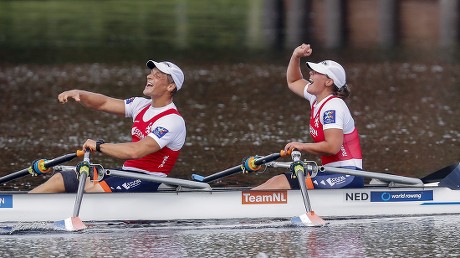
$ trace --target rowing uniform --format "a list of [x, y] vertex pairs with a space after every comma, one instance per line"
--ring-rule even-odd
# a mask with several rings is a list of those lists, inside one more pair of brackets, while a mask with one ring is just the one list
[[[133, 125], [131, 131], [132, 142], [136, 142], [141, 140], [145, 137], [151, 137], [157, 142], [161, 149], [158, 151], [147, 155], [141, 158], [133, 160], [126, 160], [123, 165], [122, 169], [134, 172], [158, 176], [165, 177], [169, 174], [177, 160], [181, 149], [185, 143], [186, 133], [185, 121], [184, 120], [173, 103], [163, 107], [157, 108], [151, 106], [151, 100], [145, 98], [137, 97], [125, 100], [125, 116], [133, 118]], [[106, 192], [151, 192], [158, 190], [159, 183], [136, 179], [112, 176], [104, 176], [104, 179], [99, 183]], [[66, 188], [67, 192], [72, 192], [74, 187], [67, 183]]]
[[[335, 155], [325, 156], [321, 157], [322, 164], [326, 167], [326, 173], [328, 166], [332, 167], [336, 167], [362, 170], [362, 154], [359, 139], [359, 135], [350, 112], [347, 106], [343, 100], [337, 97], [330, 95], [318, 103], [315, 96], [308, 93], [307, 91], [309, 84], [304, 88], [304, 96], [310, 103], [311, 108], [309, 130], [312, 138], [314, 142], [321, 142], [325, 140], [325, 136], [324, 131], [332, 128], [341, 129], [344, 136], [343, 143], [339, 152]], [[306, 181], [308, 188], [348, 188], [363, 187], [364, 181], [362, 177], [341, 174], [321, 173], [313, 178], [307, 178]], [[298, 187], [298, 181], [288, 178], [289, 182], [295, 187]]]

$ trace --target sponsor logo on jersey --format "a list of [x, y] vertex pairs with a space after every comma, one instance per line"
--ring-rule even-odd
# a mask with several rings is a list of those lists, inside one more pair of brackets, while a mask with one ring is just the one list
[[318, 136], [318, 132], [314, 127], [310, 125], [309, 127], [310, 131], [310, 134], [315, 137]]
[[143, 139], [145, 137], [141, 130], [140, 131], [137, 127], [133, 127], [131, 131], [131, 135], [137, 137], [139, 139]]
[[341, 149], [341, 154], [343, 157], [347, 157], [348, 155], [346, 150], [344, 146], [342, 144]]
[[169, 158], [169, 155], [165, 155], [167, 156], [164, 156], [162, 162], [158, 167], [159, 168], [165, 167], [164, 166]]
[[315, 117], [314, 124], [315, 127], [318, 128], [320, 123], [319, 120], [319, 118], [317, 117]]
[[132, 97], [128, 99], [125, 99], [125, 103], [128, 104], [132, 103], [134, 101], [134, 97]]
[[153, 129], [152, 129], [154, 122], [150, 122], [146, 128], [145, 130], [145, 134], [147, 135], [151, 132], [152, 132]]
[[128, 189], [133, 188], [139, 186], [141, 184], [141, 180], [139, 179], [136, 180], [131, 182], [129, 182], [123, 183], [122, 186], [124, 188], [127, 190], [130, 190]]
[[158, 126], [160, 127], [156, 127], [153, 131], [153, 135], [154, 133], [158, 138], [162, 138], [163, 136], [169, 132], [166, 128], [162, 127]]
[[326, 180], [327, 183], [331, 186], [333, 186], [337, 184], [342, 184], [346, 181], [346, 177], [345, 175], [341, 175], [336, 177], [331, 177], [327, 179]]
[[335, 110], [328, 110], [324, 112], [323, 118], [324, 124], [331, 124], [336, 122], [336, 119]]

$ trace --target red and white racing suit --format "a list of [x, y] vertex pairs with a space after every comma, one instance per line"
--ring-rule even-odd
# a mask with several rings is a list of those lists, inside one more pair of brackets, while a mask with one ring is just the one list
[[[362, 154], [358, 132], [355, 126], [354, 120], [347, 106], [343, 100], [337, 97], [330, 95], [317, 104], [315, 96], [308, 93], [307, 91], [309, 84], [304, 89], [304, 97], [310, 101], [311, 109], [309, 128], [310, 134], [314, 142], [318, 142], [325, 141], [325, 136], [324, 131], [332, 128], [341, 129], [344, 137], [342, 145], [339, 152], [333, 155], [325, 156], [321, 156], [322, 165], [326, 166], [326, 172], [328, 166], [333, 167], [337, 167], [357, 169], [362, 169]], [[364, 178], [347, 175], [326, 173], [326, 174], [319, 174], [314, 178], [307, 177], [309, 187], [320, 188], [333, 188], [356, 187], [362, 187]]]

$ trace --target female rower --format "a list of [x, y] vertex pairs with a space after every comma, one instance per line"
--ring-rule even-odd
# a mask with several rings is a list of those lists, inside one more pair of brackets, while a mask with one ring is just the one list
[[[326, 173], [322, 173], [313, 178], [307, 177], [306, 182], [308, 188], [355, 188], [364, 186], [364, 181], [362, 177], [348, 175], [327, 173], [327, 166], [362, 170], [362, 156], [358, 132], [351, 114], [344, 101], [350, 94], [346, 82], [346, 76], [344, 68], [335, 61], [327, 60], [318, 63], [306, 62], [310, 71], [308, 80], [304, 79], [300, 66], [300, 59], [312, 55], [312, 49], [309, 44], [302, 44], [293, 51], [287, 70], [287, 83], [290, 90], [309, 101], [311, 109], [309, 128], [313, 143], [291, 142], [285, 146], [285, 151], [296, 149], [303, 152], [307, 152], [321, 157], [322, 163], [326, 168]], [[299, 184], [297, 178], [292, 178], [290, 172], [273, 177], [264, 183], [252, 189], [254, 190], [271, 189], [299, 189]]]

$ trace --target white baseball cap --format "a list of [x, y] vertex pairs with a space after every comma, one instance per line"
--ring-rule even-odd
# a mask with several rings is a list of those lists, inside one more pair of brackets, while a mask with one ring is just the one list
[[309, 62], [306, 63], [309, 68], [319, 73], [327, 75], [327, 76], [333, 80], [335, 85], [339, 88], [340, 88], [346, 85], [346, 74], [344, 68], [338, 63], [334, 61], [330, 60], [326, 60], [319, 63], [315, 63]]
[[177, 90], [181, 90], [184, 80], [184, 75], [181, 69], [176, 65], [170, 62], [165, 61], [163, 62], [157, 62], [152, 60], [148, 60], [146, 64], [148, 68], [152, 69], [156, 67], [157, 69], [166, 74], [172, 75], [171, 76], [176, 86]]

